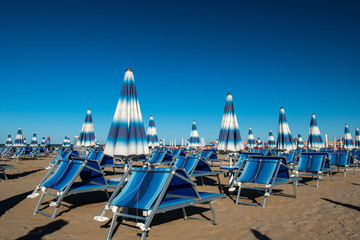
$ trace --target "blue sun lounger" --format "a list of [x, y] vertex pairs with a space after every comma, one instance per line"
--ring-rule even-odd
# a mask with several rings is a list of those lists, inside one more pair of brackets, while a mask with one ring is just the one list
[[355, 175], [355, 170], [356, 164], [355, 164], [353, 155], [348, 152], [348, 151], [346, 152], [339, 152], [335, 153], [336, 159], [335, 163], [334, 161], [332, 162], [338, 171], [338, 173], [340, 169], [343, 169], [344, 171], [344, 178], [346, 175], [347, 169], [348, 171], [350, 167], [353, 167], [354, 173]]
[[151, 166], [151, 167], [155, 166], [159, 166], [161, 164], [170, 164], [173, 162], [173, 158], [171, 154], [168, 150], [164, 149], [160, 149], [162, 150], [154, 151], [153, 153], [146, 163], [147, 166]]
[[212, 167], [214, 163], [215, 162], [219, 162], [221, 166], [222, 161], [225, 161], [225, 159], [219, 159], [217, 155], [216, 150], [212, 149], [206, 149], [208, 150], [203, 150], [199, 153], [200, 157], [211, 163]]
[[[108, 197], [107, 189], [113, 189], [118, 185], [119, 180], [105, 179], [103, 170], [102, 172], [99, 162], [95, 160], [85, 159], [74, 157], [70, 157], [69, 159], [61, 160], [60, 161], [59, 165], [53, 174], [48, 177], [45, 181], [43, 181], [40, 187], [42, 193], [38, 203], [33, 214], [39, 213], [54, 219], [60, 208], [63, 198], [68, 195], [96, 191], [104, 191]], [[53, 197], [54, 201], [48, 207], [55, 207], [55, 209], [51, 215], [40, 210], [43, 200], [46, 195]], [[74, 181], [79, 177], [79, 181]]]
[[[292, 197], [296, 198], [296, 183], [302, 178], [295, 178], [291, 177], [290, 173], [290, 169], [286, 163], [286, 159], [283, 157], [261, 156], [252, 156], [241, 163], [244, 165], [243, 170], [240, 175], [236, 180], [238, 187], [238, 191], [237, 195], [236, 204], [242, 203], [241, 204], [265, 207], [267, 197], [273, 194], [273, 188], [280, 185], [287, 184], [293, 184], [294, 194]], [[239, 201], [242, 188], [243, 189], [252, 189], [264, 191], [264, 199], [262, 204], [255, 204], [244, 202]], [[258, 187], [258, 185], [262, 185], [265, 187]], [[285, 196], [289, 196], [291, 195], [279, 194]], [[251, 187], [252, 183], [256, 186]]]
[[[297, 167], [295, 168], [295, 172], [297, 176], [301, 175], [302, 176], [311, 176], [312, 178], [316, 177], [316, 185], [305, 185], [307, 186], [313, 186], [318, 188], [319, 184], [319, 179], [323, 177], [324, 173], [326, 173], [330, 174], [331, 180], [332, 182], [332, 174], [330, 164], [327, 153], [314, 152], [310, 153], [311, 152], [304, 153], [303, 151], [299, 157], [299, 161]], [[298, 184], [299, 185], [304, 185], [306, 184]]]
[[0, 164], [0, 171], [4, 172], [3, 173], [4, 179], [7, 180], [8, 180], [7, 176], [5, 171], [9, 169], [13, 169], [14, 167], [14, 165]]
[[[113, 200], [110, 207], [114, 213], [108, 233], [107, 240], [112, 239], [114, 228], [117, 223], [117, 218], [120, 217], [136, 219], [137, 225], [141, 230], [141, 240], [145, 240], [155, 215], [159, 213], [163, 213], [181, 208], [185, 219], [189, 218], [186, 214], [185, 208], [197, 204], [209, 204], [213, 215], [213, 224], [217, 225], [217, 221], [213, 205], [213, 201], [221, 198], [225, 198], [225, 195], [218, 193], [202, 192], [198, 192], [190, 178], [183, 169], [169, 168], [133, 168], [131, 176], [124, 188]], [[128, 213], [125, 209], [129, 210], [134, 209], [135, 213]]]
[[0, 159], [3, 161], [10, 155], [12, 151], [12, 147], [8, 147], [4, 150], [3, 151], [0, 155]]

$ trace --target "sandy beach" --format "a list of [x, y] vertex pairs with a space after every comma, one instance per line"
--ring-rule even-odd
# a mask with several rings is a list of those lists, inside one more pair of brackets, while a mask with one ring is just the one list
[[[298, 199], [273, 195], [268, 198], [265, 208], [242, 205], [235, 205], [235, 195], [218, 200], [214, 204], [219, 225], [215, 226], [206, 221], [190, 220], [184, 221], [180, 210], [157, 215], [155, 221], [148, 235], [148, 239], [263, 239], [360, 239], [360, 171], [356, 171], [355, 176], [351, 170], [344, 178], [342, 173], [335, 173], [332, 183], [329, 177], [325, 177], [321, 180], [319, 190], [313, 187], [301, 186], [297, 187]], [[50, 156], [39, 160], [5, 161], [3, 163], [15, 165], [15, 168], [7, 171], [9, 181], [0, 180], [0, 239], [105, 239], [107, 234], [110, 222], [100, 223], [93, 221], [93, 217], [99, 214], [106, 201], [106, 195], [102, 192], [74, 195], [66, 197], [57, 217], [53, 220], [39, 214], [33, 215], [34, 209], [39, 199], [25, 199], [40, 181], [46, 172], [45, 168], [54, 156]], [[139, 235], [140, 231], [133, 221], [127, 221], [116, 229], [113, 239], [140, 239]], [[188, 214], [192, 217], [203, 220], [212, 218], [208, 205], [199, 205], [188, 209]], [[201, 191], [218, 192], [215, 178], [209, 178], [205, 180], [209, 185], [196, 187]], [[262, 196], [253, 191], [244, 193], [243, 201], [262, 203]], [[291, 184], [277, 188], [291, 195], [293, 191]], [[228, 180], [221, 176], [222, 184]], [[111, 171], [107, 171], [110, 177], [117, 177], [111, 175]]]

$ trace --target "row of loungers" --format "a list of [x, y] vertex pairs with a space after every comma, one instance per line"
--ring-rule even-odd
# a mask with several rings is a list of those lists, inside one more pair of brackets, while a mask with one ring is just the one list
[[1, 150], [0, 153], [0, 158], [2, 161], [8, 158], [13, 158], [11, 159], [15, 160], [30, 158], [39, 159], [40, 156], [47, 156], [46, 149], [47, 148], [41, 147], [7, 147]]

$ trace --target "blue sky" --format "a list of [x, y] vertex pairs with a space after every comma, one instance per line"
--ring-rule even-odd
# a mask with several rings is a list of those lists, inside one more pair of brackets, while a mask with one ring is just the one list
[[33, 131], [37, 131], [39, 137], [50, 136], [53, 143], [61, 143], [65, 135], [72, 137], [79, 134], [88, 108], [92, 110], [96, 138], [105, 143], [117, 102], [125, 70], [130, 66], [133, 70], [146, 131], [150, 115], [154, 116], [159, 137], [167, 139], [176, 137], [178, 142], [190, 136], [192, 121], [196, 120], [199, 133], [208, 143], [218, 137], [227, 92], [232, 93], [243, 140], [247, 139], [248, 127], [252, 127], [255, 136], [266, 140], [270, 127], [276, 137], [279, 109], [284, 106], [293, 136], [300, 130], [306, 141], [312, 112], [316, 114], [321, 133], [339, 137], [344, 131], [345, 123], [349, 124], [352, 134], [360, 124], [359, 90], [360, 86], [360, 14], [360, 2], [354, 1], [248, 1], [21, 1], [8, 1], [0, 3], [0, 77], [1, 81], [0, 110], [0, 143], [5, 143], [8, 131], [15, 137], [17, 128], [22, 127], [25, 138], [30, 139]]

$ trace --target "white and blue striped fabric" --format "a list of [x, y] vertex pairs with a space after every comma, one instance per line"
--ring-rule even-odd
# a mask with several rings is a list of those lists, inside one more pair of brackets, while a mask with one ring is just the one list
[[108, 136], [104, 152], [104, 154], [114, 157], [127, 158], [148, 154], [149, 152], [145, 131], [136, 89], [135, 82], [132, 70], [130, 68], [126, 70], [118, 102]]
[[226, 101], [220, 129], [219, 140], [217, 147], [218, 150], [228, 152], [233, 152], [243, 150], [244, 148], [241, 138], [239, 127], [236, 115], [234, 109], [232, 96], [229, 92], [226, 98]]
[[65, 147], [70, 147], [71, 146], [70, 141], [70, 139], [66, 136], [65, 136], [62, 146]]
[[6, 142], [5, 146], [8, 147], [12, 146], [13, 145], [11, 135], [11, 133], [8, 133], [7, 141]]
[[147, 131], [147, 135], [148, 147], [159, 147], [159, 142], [155, 125], [154, 120], [152, 115], [150, 116], [149, 125]]
[[45, 147], [46, 143], [45, 145], [45, 137], [43, 137], [41, 142], [41, 146], [44, 147]]
[[313, 150], [317, 150], [317, 151], [324, 147], [324, 143], [316, 120], [315, 114], [312, 114], [310, 124], [308, 140], [307, 144], [307, 148]]
[[250, 127], [248, 132], [247, 147], [249, 148], [253, 148], [257, 145], [256, 144], [253, 134], [251, 127]]
[[191, 131], [189, 143], [189, 147], [200, 147], [201, 145], [199, 136], [195, 120], [194, 120], [192, 124], [192, 129]]
[[19, 128], [15, 139], [14, 144], [13, 146], [18, 147], [24, 146], [24, 141], [22, 132], [21, 128]]
[[89, 108], [87, 111], [87, 114], [84, 122], [78, 139], [76, 143], [76, 146], [81, 147], [86, 147], [90, 148], [94, 146], [95, 146], [95, 137], [93, 123], [91, 112], [91, 111]]
[[355, 133], [355, 147], [356, 149], [360, 149], [360, 132], [358, 127], [357, 126]]
[[354, 148], [354, 142], [351, 135], [349, 128], [347, 124], [345, 124], [345, 128], [344, 145], [344, 149], [349, 150], [355, 149]]
[[260, 136], [258, 136], [257, 144], [257, 148], [259, 148], [263, 147], [263, 144], [260, 138]]
[[272, 149], [276, 147], [276, 143], [271, 129], [269, 131], [269, 135], [267, 145], [268, 148]]
[[30, 144], [31, 147], [37, 147], [38, 145], [36, 133], [34, 130], [33, 134]]
[[286, 118], [284, 108], [281, 108], [280, 111], [279, 116], [278, 133], [276, 149], [279, 151], [282, 151], [289, 152], [295, 149], [296, 149], [296, 147]]
[[23, 141], [23, 146], [26, 146], [27, 144], [26, 138], [24, 136]]
[[305, 144], [304, 143], [300, 132], [299, 131], [298, 136], [297, 148], [304, 148]]

